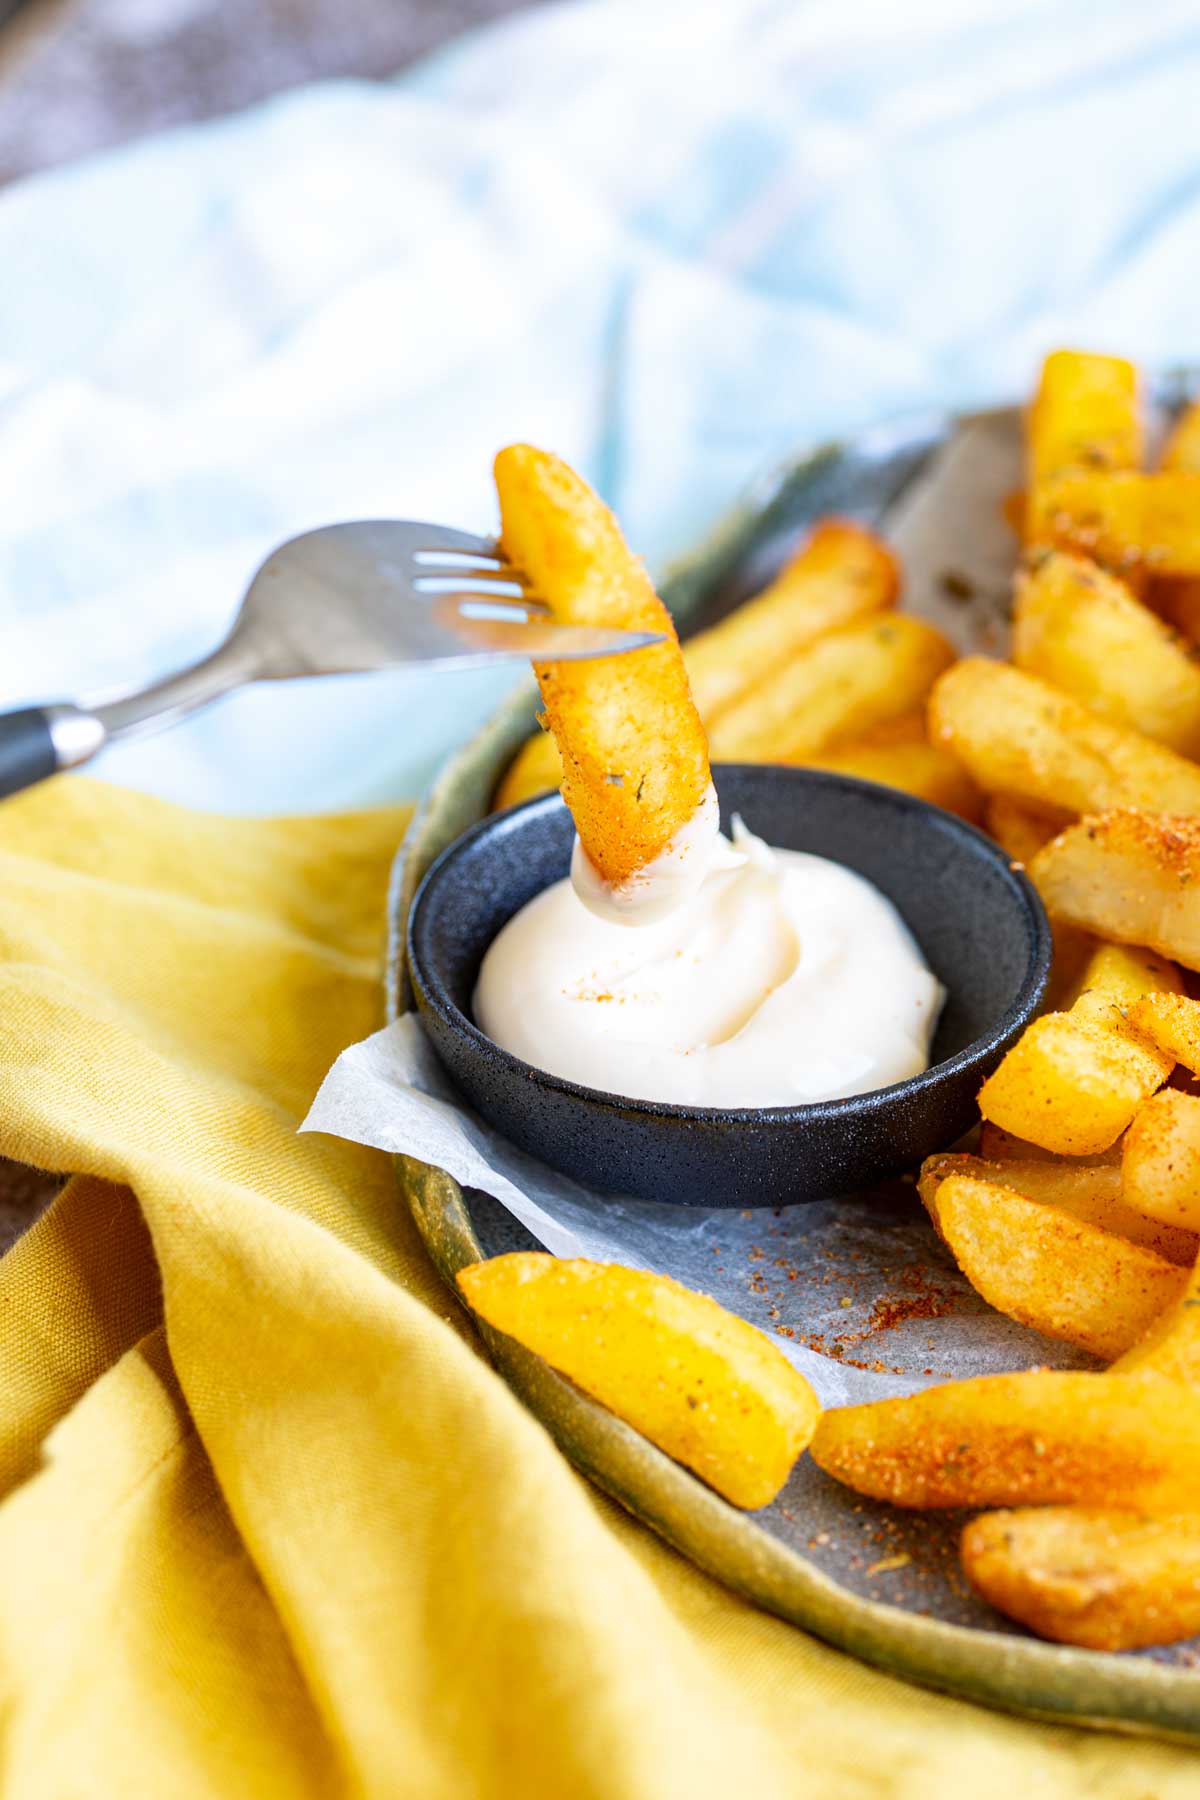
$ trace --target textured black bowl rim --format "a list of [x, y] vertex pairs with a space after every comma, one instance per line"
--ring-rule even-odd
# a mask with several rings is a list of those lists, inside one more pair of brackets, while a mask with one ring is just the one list
[[746, 773], [799, 790], [819, 787], [915, 816], [926, 815], [929, 828], [954, 838], [990, 862], [1003, 874], [1016, 902], [1022, 902], [1028, 934], [1028, 957], [1023, 977], [1012, 1003], [990, 1029], [950, 1056], [901, 1081], [845, 1098], [770, 1107], [701, 1107], [627, 1097], [580, 1084], [531, 1065], [496, 1043], [451, 998], [441, 972], [421, 955], [419, 945], [422, 914], [442, 874], [482, 839], [502, 837], [521, 828], [524, 822], [564, 807], [560, 795], [544, 795], [482, 820], [442, 851], [425, 874], [409, 910], [406, 944], [409, 967], [423, 1000], [456, 1035], [536, 1085], [597, 1107], [641, 1117], [720, 1126], [820, 1124], [875, 1116], [930, 1092], [958, 1074], [980, 1066], [1006, 1047], [1036, 1012], [1044, 996], [1050, 970], [1052, 941], [1045, 910], [1030, 880], [994, 841], [959, 817], [907, 793], [831, 772], [762, 764], [723, 764], [714, 766], [714, 777]]

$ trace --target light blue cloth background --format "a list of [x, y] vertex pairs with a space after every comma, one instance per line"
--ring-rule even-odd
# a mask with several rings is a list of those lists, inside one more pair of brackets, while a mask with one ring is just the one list
[[[688, 543], [764, 464], [812, 439], [925, 403], [982, 402], [1027, 391], [1039, 354], [1059, 341], [1081, 342], [1161, 363], [1200, 354], [1200, 14], [1194, 2], [972, 0], [578, 0], [465, 40], [390, 87], [336, 83], [22, 184], [0, 197], [0, 703], [84, 695], [149, 679], [210, 646], [258, 559], [282, 536], [324, 521], [373, 514], [423, 516], [484, 530], [495, 522], [489, 463], [498, 445], [521, 436], [561, 451], [597, 482], [654, 568]], [[410, 794], [508, 686], [511, 676], [395, 676], [256, 688], [172, 732], [107, 752], [96, 772], [196, 804], [253, 811], [332, 807]]]

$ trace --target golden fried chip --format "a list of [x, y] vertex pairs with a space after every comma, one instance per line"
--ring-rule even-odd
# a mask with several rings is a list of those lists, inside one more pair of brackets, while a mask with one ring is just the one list
[[1177, 968], [1149, 952], [1105, 943], [1091, 955], [1080, 978], [1079, 990], [1067, 1011], [1047, 1014], [1032, 1023], [982, 1087], [979, 1098], [981, 1114], [1007, 1131], [1064, 1156], [1094, 1155], [1112, 1147], [1141, 1105], [1169, 1076], [1174, 1061], [1128, 1025], [1127, 1011], [1142, 994], [1159, 990], [1179, 991], [1183, 984]]
[[494, 798], [494, 807], [500, 809], [515, 806], [544, 793], [558, 790], [562, 779], [562, 761], [555, 738], [547, 729], [526, 741], [508, 767]]
[[1125, 1136], [1121, 1169], [1123, 1190], [1129, 1205], [1151, 1217], [1190, 1231], [1200, 1230], [1200, 1099], [1166, 1087], [1146, 1101], [1133, 1120]]
[[837, 518], [820, 521], [806, 543], [762, 593], [748, 600], [717, 624], [686, 642], [683, 652], [697, 706], [706, 724], [789, 659], [825, 635], [892, 606], [899, 594], [900, 576], [896, 560], [881, 539], [864, 527]]
[[1037, 852], [1071, 821], [1072, 814], [1059, 812], [1053, 814], [1036, 810], [1003, 794], [993, 794], [986, 800], [984, 812], [984, 827], [1015, 863], [1026, 866]]
[[[1159, 574], [1150, 585], [1150, 602], [1193, 646], [1200, 645], [1200, 579]], [[1163, 469], [1200, 471], [1200, 404], [1194, 404], [1184, 409], [1168, 438], [1160, 464]]]
[[1189, 1272], [1156, 1252], [1059, 1209], [1027, 1198], [1005, 1184], [952, 1174], [926, 1189], [929, 1207], [942, 1237], [975, 1290], [998, 1311], [1052, 1338], [1064, 1340], [1109, 1362], [1139, 1342], [1153, 1323], [1185, 1290]]
[[1193, 969], [1200, 968], [1200, 818], [1127, 808], [1083, 817], [1036, 854], [1028, 871], [1052, 917], [1118, 942], [1147, 946]]
[[1190, 1271], [1200, 1250], [1200, 1238], [1194, 1229], [1181, 1229], [1137, 1210], [1123, 1199], [1121, 1162], [1056, 1157], [1044, 1152], [1022, 1160], [992, 1160], [960, 1153], [944, 1153], [928, 1158], [922, 1165], [918, 1183], [920, 1195], [937, 1224], [936, 1196], [943, 1182], [954, 1176], [966, 1178], [991, 1187], [1001, 1187], [1043, 1207], [1052, 1208], [1103, 1232], [1150, 1250], [1167, 1261]]
[[1143, 440], [1137, 370], [1125, 359], [1066, 349], [1051, 353], [1044, 359], [1039, 384], [1027, 421], [1028, 479], [1031, 487], [1066, 470], [1079, 467], [1095, 470], [1136, 468], [1141, 461]]
[[1185, 995], [1171, 992], [1157, 992], [1142, 996], [1133, 1003], [1128, 1014], [1130, 1025], [1194, 1074], [1200, 1074], [1200, 1002]]
[[1106, 568], [1133, 578], [1155, 574], [1200, 576], [1200, 473], [1190, 470], [1172, 470], [1146, 474], [1134, 471], [1071, 471], [1043, 480], [1030, 494], [1026, 512], [1026, 537], [1031, 545], [1063, 549], [1087, 556]]
[[969, 1580], [989, 1603], [1045, 1638], [1100, 1651], [1121, 1651], [1174, 1642], [1200, 1631], [1200, 1519], [1194, 1513], [1159, 1518], [1103, 1507], [1044, 1507], [993, 1512], [979, 1516], [965, 1527], [961, 1542], [962, 1563]]
[[1013, 660], [1017, 666], [1078, 699], [1099, 716], [1119, 726], [1131, 728], [1192, 758], [1200, 751], [1200, 664], [1191, 648], [1117, 578], [1086, 559], [1053, 552], [1019, 578], [1013, 618]]
[[803, 766], [839, 773], [893, 787], [952, 812], [975, 824], [981, 819], [982, 797], [961, 764], [947, 751], [928, 742], [921, 719], [921, 737], [916, 741], [889, 741], [883, 733], [839, 744], [836, 748], [799, 759]]
[[[979, 1154], [982, 1159], [995, 1162], [1047, 1160], [1057, 1166], [1063, 1162], [1058, 1154], [1008, 1132], [990, 1120], [984, 1120], [980, 1127]], [[1120, 1160], [1120, 1144], [1094, 1155], [1070, 1158], [1067, 1165], [1076, 1167], [1117, 1166]]]
[[912, 1396], [829, 1410], [822, 1415], [809, 1449], [820, 1468], [861, 1493], [905, 1507], [984, 1507], [1075, 1502], [1104, 1505], [1117, 1493], [1130, 1507], [1155, 1513], [1179, 1512], [1194, 1505], [1200, 1479], [1200, 1392], [1156, 1373], [1034, 1371], [972, 1378], [937, 1386]]
[[618, 888], [662, 854], [696, 814], [710, 786], [707, 747], [671, 621], [638, 559], [627, 549], [614, 518], [585, 483], [559, 459], [523, 444], [500, 451], [495, 470], [501, 511], [503, 552], [557, 617], [567, 623], [663, 633], [664, 642], [618, 657], [536, 665], [536, 671], [548, 721], [564, 761], [563, 791], [585, 851], [604, 880]]
[[929, 701], [930, 738], [952, 750], [985, 794], [1004, 794], [1036, 809], [1056, 808], [1075, 815], [1121, 807], [1137, 807], [1160, 813], [1200, 811], [1200, 767], [1139, 733], [1107, 723], [1082, 704], [1035, 677], [998, 662], [972, 656], [959, 661], [936, 681]]
[[522, 1343], [738, 1506], [755, 1509], [768, 1503], [780, 1489], [814, 1429], [820, 1408], [811, 1387], [764, 1334], [711, 1299], [659, 1274], [582, 1260], [561, 1260], [543, 1253], [517, 1252], [470, 1265], [457, 1274], [458, 1287], [474, 1311], [493, 1327]]
[[[899, 570], [888, 548], [875, 534], [850, 522], [832, 519], [819, 522], [808, 541], [764, 591], [750, 599], [719, 623], [682, 644], [682, 653], [697, 708], [706, 727], [717, 713], [803, 648], [827, 633], [893, 605], [899, 590]], [[553, 736], [547, 730], [531, 738], [516, 755], [497, 792], [496, 805], [505, 808], [560, 786], [563, 765]], [[742, 753], [732, 738], [734, 756]]]
[[953, 661], [953, 651], [942, 635], [922, 621], [904, 614], [887, 613], [823, 636], [757, 684], [715, 718], [709, 737], [713, 760], [798, 761], [912, 713], [923, 704], [936, 677]]

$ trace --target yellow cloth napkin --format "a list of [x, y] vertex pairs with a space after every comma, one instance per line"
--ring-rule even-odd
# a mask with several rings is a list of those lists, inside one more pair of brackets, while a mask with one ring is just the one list
[[469, 1326], [428, 1265], [383, 1156], [295, 1129], [334, 1054], [377, 1024], [385, 881], [404, 812], [279, 822], [213, 819], [75, 777], [0, 807], [0, 1151], [45, 1168], [78, 1172], [49, 1212], [0, 1264], [0, 1677], [3, 1795], [118, 1800], [340, 1795], [703, 1800], [742, 1796], [1117, 1797], [1195, 1794], [1198, 1766], [1192, 1752], [1006, 1719], [872, 1672], [723, 1591], [588, 1487], [475, 1351]]

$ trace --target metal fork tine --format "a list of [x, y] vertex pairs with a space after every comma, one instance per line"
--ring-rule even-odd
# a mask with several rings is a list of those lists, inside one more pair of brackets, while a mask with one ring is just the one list
[[502, 567], [493, 569], [479, 564], [460, 568], [424, 567], [412, 577], [412, 586], [418, 591], [426, 592], [449, 591], [453, 584], [469, 584], [516, 588], [526, 593], [529, 585], [523, 576], [515, 571]]
[[517, 620], [528, 618], [538, 620], [549, 620], [552, 616], [550, 608], [544, 603], [524, 595], [505, 594], [495, 590], [475, 590], [457, 586], [450, 589], [429, 591], [421, 590], [429, 599], [446, 604], [436, 607], [437, 615], [453, 626], [460, 615], [463, 604], [475, 603], [487, 608], [489, 616], [502, 612]]
[[572, 626], [553, 622], [460, 618], [453, 622], [453, 629], [464, 642], [494, 654], [516, 655], [542, 662], [570, 660], [622, 653], [662, 641], [660, 634], [641, 633]]
[[419, 564], [434, 566], [449, 562], [466, 566], [503, 566], [505, 561], [498, 546], [492, 543], [482, 543], [477, 547], [469, 548], [452, 545], [427, 544], [414, 549], [412, 553], [413, 560]]

